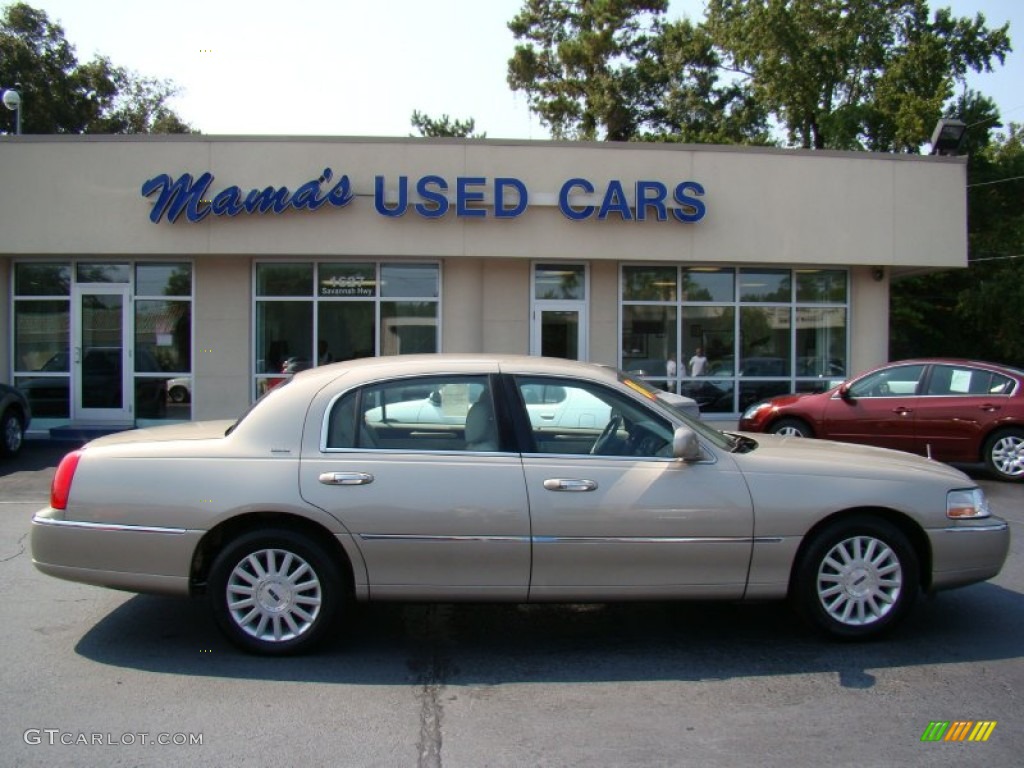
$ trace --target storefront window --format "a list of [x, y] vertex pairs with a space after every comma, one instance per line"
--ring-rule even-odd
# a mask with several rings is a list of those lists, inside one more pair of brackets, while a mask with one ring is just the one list
[[[639, 371], [655, 385], [695, 398], [705, 414], [737, 413], [752, 402], [778, 393], [820, 390], [845, 375], [847, 366], [848, 276], [846, 270], [706, 267], [697, 266], [627, 265], [622, 266], [621, 366]], [[675, 359], [656, 360], [663, 345], [679, 354]], [[680, 287], [678, 300], [668, 289], [677, 279]]]
[[131, 278], [131, 268], [129, 264], [91, 263], [79, 263], [76, 268], [76, 282], [81, 283], [129, 283]]
[[577, 264], [544, 264], [535, 266], [534, 281], [535, 300], [571, 300], [584, 301], [586, 297], [586, 266]]
[[[261, 263], [256, 265], [255, 362], [256, 395], [277, 384], [295, 372], [318, 365], [380, 355], [438, 351], [440, 272], [438, 264], [353, 262], [296, 263]], [[402, 301], [386, 301], [393, 298], [406, 299]]]
[[311, 296], [313, 292], [313, 265], [308, 263], [288, 264], [268, 264], [256, 264], [256, 292], [258, 296]]
[[381, 302], [381, 355], [393, 355], [437, 352], [437, 318], [438, 306], [436, 302]]
[[649, 378], [656, 387], [665, 388], [670, 378], [674, 381], [678, 373], [677, 326], [677, 310], [676, 306], [653, 305], [623, 306], [622, 365], [623, 370]]
[[740, 280], [739, 285], [741, 302], [792, 302], [792, 283], [790, 270], [758, 270], [742, 269], [740, 273]]
[[673, 267], [643, 267], [625, 266], [623, 270], [623, 299], [630, 301], [674, 301], [677, 294], [677, 269]]
[[847, 312], [845, 308], [797, 307], [796, 323], [797, 377], [815, 377], [821, 379], [844, 378], [847, 372], [846, 358], [847, 338]]
[[735, 298], [735, 270], [728, 268], [707, 268], [695, 267], [682, 269], [683, 297], [684, 301], [691, 302], [733, 302]]
[[842, 270], [798, 270], [796, 274], [797, 282], [797, 301], [803, 303], [845, 303], [847, 299], [847, 273]]
[[190, 297], [192, 292], [192, 265], [187, 263], [155, 264], [144, 263], [136, 265], [136, 279], [135, 292], [137, 296], [147, 296]]
[[69, 296], [71, 283], [71, 269], [69, 264], [22, 263], [15, 265], [15, 296]]

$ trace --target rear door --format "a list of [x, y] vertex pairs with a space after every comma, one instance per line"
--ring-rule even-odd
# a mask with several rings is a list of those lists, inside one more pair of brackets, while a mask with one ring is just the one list
[[493, 380], [487, 375], [445, 375], [380, 382], [334, 395], [326, 411], [319, 451], [303, 457], [299, 468], [302, 497], [344, 522], [364, 558], [370, 597], [526, 600], [530, 565], [530, 526], [528, 505], [520, 456], [506, 449], [508, 438], [496, 413]]
[[1004, 408], [1014, 387], [1014, 380], [1001, 374], [972, 366], [956, 364], [941, 364], [932, 366], [923, 394], [918, 400], [915, 415], [917, 452], [942, 461], [978, 461], [980, 457], [980, 443], [993, 424], [1004, 416]]
[[906, 451], [915, 452], [918, 446], [915, 437], [915, 410], [919, 401], [919, 389], [927, 366], [922, 363], [890, 367], [871, 373], [852, 383], [845, 398], [837, 393], [827, 401], [821, 420], [820, 438], [872, 445]]

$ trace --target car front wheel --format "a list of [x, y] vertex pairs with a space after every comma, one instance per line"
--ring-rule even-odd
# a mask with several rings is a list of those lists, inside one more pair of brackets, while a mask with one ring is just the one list
[[912, 607], [919, 590], [918, 560], [908, 540], [895, 526], [881, 519], [861, 516], [835, 522], [815, 536], [797, 566], [791, 592], [798, 611], [816, 628], [836, 638], [857, 639], [880, 635], [898, 623]]
[[1003, 480], [1021, 482], [1024, 478], [1024, 430], [1016, 429], [1008, 429], [996, 433], [985, 443], [984, 458], [987, 465], [994, 475]]
[[283, 655], [307, 651], [323, 640], [331, 626], [341, 603], [342, 579], [337, 566], [322, 546], [311, 537], [286, 529], [249, 532], [228, 544], [216, 558], [210, 572], [208, 591], [216, 620], [232, 642], [247, 651], [269, 655]]
[[14, 456], [21, 450], [24, 440], [24, 426], [18, 413], [9, 409], [0, 419], [0, 454], [7, 456]]
[[769, 429], [769, 433], [783, 436], [804, 437], [810, 438], [814, 436], [813, 431], [807, 423], [799, 419], [791, 418], [783, 418], [773, 424]]

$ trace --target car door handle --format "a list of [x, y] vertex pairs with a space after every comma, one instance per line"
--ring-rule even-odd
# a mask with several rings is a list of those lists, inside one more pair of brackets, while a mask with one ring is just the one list
[[982, 411], [990, 413], [1000, 410], [1000, 406], [995, 405], [991, 404], [984, 404], [978, 407]]
[[545, 489], [553, 491], [560, 491], [583, 492], [592, 491], [597, 489], [598, 485], [595, 481], [582, 479], [568, 479], [552, 478], [544, 481], [543, 485]]
[[365, 472], [327, 472], [319, 475], [319, 482], [326, 485], [362, 485], [371, 483], [374, 479], [373, 475]]
[[912, 409], [904, 407], [899, 407], [892, 409], [892, 412], [899, 415], [907, 415], [912, 413]]

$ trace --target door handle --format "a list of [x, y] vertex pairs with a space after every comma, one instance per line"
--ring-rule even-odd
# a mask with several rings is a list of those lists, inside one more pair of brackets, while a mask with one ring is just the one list
[[373, 475], [365, 472], [327, 472], [319, 475], [319, 482], [326, 485], [338, 485], [342, 486], [355, 485], [362, 485], [371, 483], [374, 479]]
[[897, 407], [892, 410], [893, 413], [900, 415], [907, 415], [912, 413], [912, 409], [904, 407]]
[[543, 485], [545, 489], [553, 491], [560, 491], [583, 492], [592, 491], [597, 489], [598, 485], [595, 481], [582, 479], [566, 479], [552, 478], [544, 481]]
[[1000, 410], [1000, 406], [995, 405], [991, 404], [984, 404], [978, 407], [980, 410], [985, 412], [990, 413]]

